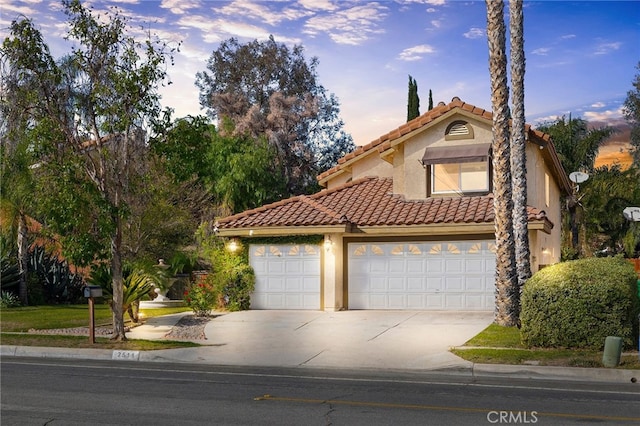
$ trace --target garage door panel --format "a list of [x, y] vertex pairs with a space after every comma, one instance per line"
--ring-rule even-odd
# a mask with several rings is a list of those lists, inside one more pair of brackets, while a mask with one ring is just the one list
[[426, 255], [428, 256], [426, 262], [426, 272], [431, 275], [431, 274], [435, 274], [442, 273], [444, 270], [444, 265], [443, 260], [439, 259], [430, 259], [430, 255]]
[[406, 309], [406, 296], [403, 294], [389, 294], [387, 300], [387, 305], [386, 309]]
[[445, 276], [444, 281], [444, 287], [442, 290], [447, 293], [450, 292], [461, 292], [464, 288], [464, 284], [465, 278], [462, 276]]
[[465, 290], [469, 292], [486, 292], [485, 285], [485, 276], [466, 276], [465, 283]]
[[484, 310], [493, 308], [493, 285], [495, 273], [494, 241], [480, 241], [424, 242], [398, 243], [357, 243], [349, 244], [348, 269], [349, 309], [458, 309]]
[[391, 292], [397, 292], [399, 291], [404, 292], [405, 290], [405, 278], [403, 277], [391, 277], [388, 281], [388, 290]]
[[444, 296], [445, 308], [448, 309], [462, 309], [464, 306], [464, 295], [460, 294], [445, 294]]
[[447, 273], [460, 273], [464, 271], [464, 260], [462, 259], [446, 259], [445, 262], [445, 268], [444, 272]]
[[321, 286], [320, 277], [320, 252], [319, 247], [307, 245], [250, 245], [250, 263], [256, 275], [255, 289], [251, 296], [251, 309], [320, 309], [321, 300], [320, 295]]
[[276, 259], [274, 260], [270, 260], [268, 261], [267, 270], [268, 274], [283, 274], [286, 272], [284, 262], [283, 263], [280, 259]]
[[424, 291], [425, 289], [425, 282], [423, 277], [407, 277], [407, 290], [411, 291], [420, 290]]

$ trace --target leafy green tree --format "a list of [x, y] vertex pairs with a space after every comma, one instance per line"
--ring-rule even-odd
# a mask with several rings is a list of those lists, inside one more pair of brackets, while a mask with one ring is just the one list
[[[15, 72], [6, 86], [17, 95], [12, 97], [24, 103], [11, 103], [12, 116], [25, 115], [25, 121], [36, 129], [47, 129], [41, 133], [47, 137], [39, 151], [44, 175], [48, 169], [52, 177], [69, 181], [77, 191], [70, 190], [62, 194], [75, 199], [73, 194], [85, 194], [98, 207], [88, 217], [92, 219], [103, 246], [108, 246], [113, 290], [113, 304], [114, 340], [126, 340], [123, 313], [123, 241], [122, 234], [130, 200], [136, 196], [144, 170], [146, 150], [144, 136], [145, 125], [149, 118], [159, 116], [158, 86], [166, 79], [166, 64], [171, 56], [167, 46], [152, 38], [139, 42], [130, 36], [126, 18], [114, 12], [98, 17], [76, 0], [63, 0], [63, 8], [68, 18], [68, 38], [75, 42], [70, 54], [58, 62], [54, 60], [40, 33], [29, 19], [23, 18], [12, 22], [9, 37], [4, 41], [2, 49], [3, 57]], [[70, 228], [70, 223], [59, 223], [55, 211], [47, 226], [62, 235], [61, 228]], [[58, 205], [58, 218], [63, 219], [69, 215], [60, 211], [79, 204], [65, 204], [63, 199]]]
[[218, 212], [222, 214], [235, 213], [275, 201], [285, 196], [286, 190], [274, 149], [264, 140], [257, 140], [245, 134], [236, 134], [232, 129], [233, 123], [225, 122], [228, 130], [221, 133], [204, 117], [187, 117], [178, 119], [163, 134], [151, 139], [150, 143], [154, 151], [164, 158], [168, 168], [178, 182], [186, 182], [194, 176], [211, 197], [207, 202], [215, 204], [219, 207]]
[[428, 107], [428, 111], [432, 110], [434, 106], [432, 92], [431, 88], [429, 91]]
[[[567, 120], [564, 116], [551, 123], [545, 123], [537, 129], [550, 135], [552, 139], [562, 165], [566, 173], [578, 171], [593, 173], [595, 160], [599, 148], [606, 139], [613, 134], [614, 130], [610, 127], [589, 128], [587, 120], [579, 118], [573, 118], [569, 116]], [[563, 233], [570, 237], [569, 242], [565, 244], [571, 253], [569, 257], [576, 256], [580, 257], [585, 254], [586, 242], [583, 237], [581, 243], [581, 222], [582, 210], [577, 187], [574, 192], [568, 196], [564, 208], [566, 209], [568, 221], [563, 223]]]
[[596, 168], [589, 179], [581, 185], [581, 203], [584, 208], [584, 219], [586, 239], [589, 243], [589, 248], [592, 253], [613, 254], [624, 253], [628, 257], [634, 257], [640, 249], [640, 233], [637, 224], [626, 220], [621, 212], [627, 207], [640, 205], [640, 169], [634, 167], [624, 170], [617, 165]]
[[504, 18], [504, 1], [487, 0], [487, 31], [489, 50], [489, 67], [491, 83], [493, 122], [492, 126], [493, 136], [492, 146], [493, 156], [493, 184], [496, 244], [496, 306], [495, 323], [505, 326], [515, 326], [518, 322], [520, 310], [520, 290], [518, 284], [515, 259], [515, 245], [512, 213], [513, 209], [512, 186], [512, 176], [510, 162], [510, 145], [508, 91], [507, 77], [506, 30]]
[[633, 88], [627, 93], [627, 97], [623, 106], [623, 112], [626, 119], [631, 126], [631, 134], [632, 154], [636, 167], [640, 167], [640, 61], [636, 67], [639, 72], [636, 74], [632, 84]]
[[420, 115], [419, 108], [419, 100], [417, 83], [415, 79], [413, 79], [411, 75], [409, 75], [408, 90], [408, 95], [407, 118], [407, 123]]
[[285, 183], [286, 195], [300, 194], [316, 189], [315, 177], [320, 170], [336, 163], [339, 158], [354, 148], [351, 137], [343, 131], [343, 123], [339, 116], [338, 102], [334, 95], [328, 95], [324, 87], [318, 83], [317, 70], [318, 60], [314, 57], [309, 62], [305, 59], [302, 46], [297, 45], [290, 49], [285, 45], [277, 43], [272, 36], [266, 41], [241, 44], [234, 38], [222, 42], [209, 58], [206, 70], [196, 74], [196, 83], [200, 90], [200, 103], [206, 110], [209, 117], [221, 123], [228, 121], [234, 124], [228, 128], [222, 127], [220, 131], [231, 130], [234, 136], [248, 136], [255, 141], [266, 140], [275, 151], [278, 168]]

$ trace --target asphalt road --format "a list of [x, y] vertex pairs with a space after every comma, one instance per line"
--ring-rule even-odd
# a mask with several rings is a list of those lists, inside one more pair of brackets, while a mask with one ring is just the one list
[[640, 384], [616, 384], [500, 379], [478, 381], [462, 376], [383, 371], [363, 371], [349, 372], [340, 370], [221, 367], [205, 365], [144, 363], [139, 362], [38, 359], [3, 357], [1, 361], [1, 405], [0, 420], [2, 425], [372, 425], [470, 425], [513, 424], [564, 425], [579, 424], [640, 424]]

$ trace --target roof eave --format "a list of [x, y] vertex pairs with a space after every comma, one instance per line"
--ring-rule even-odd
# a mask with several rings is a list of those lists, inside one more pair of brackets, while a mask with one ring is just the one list
[[219, 228], [216, 235], [223, 237], [264, 237], [271, 236], [294, 235], [320, 235], [334, 233], [348, 233], [350, 230], [350, 224], [341, 224], [337, 225], [300, 226], [276, 226], [254, 227], [232, 228]]

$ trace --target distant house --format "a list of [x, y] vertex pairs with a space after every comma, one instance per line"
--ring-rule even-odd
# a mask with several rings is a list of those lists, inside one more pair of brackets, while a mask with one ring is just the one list
[[[495, 248], [491, 153], [492, 113], [463, 102], [457, 97], [448, 104], [441, 103], [437, 107], [340, 159], [339, 164], [317, 177], [324, 190], [309, 196], [297, 196], [221, 219], [217, 223], [219, 236], [242, 237], [249, 246], [250, 262], [256, 273], [257, 281], [251, 304], [252, 309], [321, 309], [329, 311], [347, 309], [492, 310], [494, 306]], [[527, 127], [527, 157], [529, 234], [533, 269], [560, 261], [561, 195], [570, 191], [570, 184], [548, 135]], [[324, 243], [320, 245], [306, 244], [275, 245], [251, 243], [253, 236], [323, 235]]]

